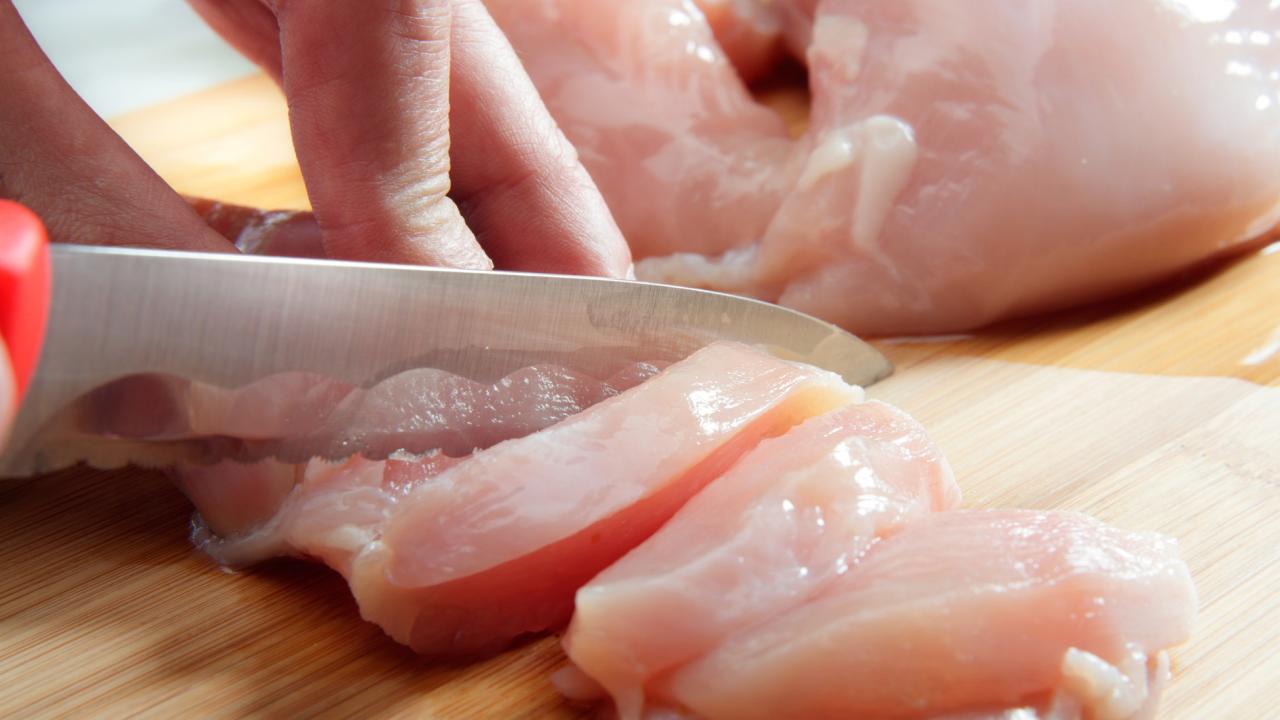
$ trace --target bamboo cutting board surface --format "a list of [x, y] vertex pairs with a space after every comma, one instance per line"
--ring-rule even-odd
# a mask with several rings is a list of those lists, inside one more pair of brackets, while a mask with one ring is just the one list
[[[971, 507], [1007, 505], [1084, 510], [1123, 527], [1164, 531], [1179, 538], [1202, 595], [1201, 621], [1191, 642], [1174, 652], [1175, 676], [1161, 718], [1271, 718], [1280, 700], [1280, 488], [1280, 306], [1280, 253], [1258, 254], [1139, 297], [959, 337], [880, 345], [898, 365], [898, 375], [872, 390], [917, 415], [947, 452]], [[223, 573], [191, 549], [187, 540], [189, 507], [161, 476], [133, 470], [105, 473], [75, 469], [51, 477], [0, 482], [0, 716], [259, 716], [578, 717], [583, 712], [561, 702], [546, 679], [563, 661], [554, 637], [537, 640], [485, 662], [455, 666], [426, 663], [361, 621], [341, 579], [323, 568], [285, 560], [238, 574]], [[165, 178], [185, 193], [272, 207], [305, 207], [306, 197], [290, 147], [283, 104], [270, 82], [257, 76], [118, 119], [114, 125]]]

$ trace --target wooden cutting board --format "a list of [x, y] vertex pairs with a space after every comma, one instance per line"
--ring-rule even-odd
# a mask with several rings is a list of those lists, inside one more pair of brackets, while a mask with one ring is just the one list
[[[1257, 254], [1141, 296], [1055, 316], [1000, 326], [971, 336], [880, 345], [898, 365], [898, 375], [873, 390], [918, 415], [949, 454], [970, 505], [1079, 509], [1128, 528], [1161, 530], [1179, 538], [1202, 595], [1202, 617], [1194, 639], [1174, 653], [1176, 675], [1161, 716], [1180, 719], [1273, 717], [1280, 702], [1280, 482], [1280, 389], [1280, 357], [1280, 253]], [[554, 637], [535, 641], [485, 662], [455, 666], [426, 663], [360, 620], [341, 578], [319, 567], [286, 560], [239, 574], [223, 573], [192, 550], [187, 540], [189, 506], [161, 477], [137, 470], [105, 473], [75, 469], [46, 478], [0, 482], [0, 716], [400, 716], [463, 718], [578, 717], [582, 712], [561, 702], [546, 679], [563, 661]], [[268, 80], [253, 77], [118, 119], [113, 124], [163, 176], [182, 192], [272, 207], [305, 207], [306, 198], [290, 145], [283, 104]]]

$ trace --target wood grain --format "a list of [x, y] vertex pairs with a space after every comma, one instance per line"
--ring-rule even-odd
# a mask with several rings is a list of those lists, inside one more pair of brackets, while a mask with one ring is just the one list
[[[953, 460], [970, 504], [1082, 509], [1126, 527], [1161, 530], [1180, 538], [1203, 597], [1203, 618], [1194, 640], [1175, 654], [1177, 673], [1162, 718], [1269, 717], [1280, 698], [1280, 531], [1279, 392], [1259, 385], [1280, 386], [1280, 353], [1264, 352], [1280, 339], [1280, 253], [1256, 254], [1184, 279], [1170, 288], [1059, 315], [1007, 324], [963, 338], [881, 343], [900, 371], [874, 393], [900, 403], [926, 423]], [[187, 539], [188, 505], [160, 476], [138, 471], [106, 473], [72, 470], [54, 476], [0, 483], [0, 685], [0, 716], [418, 717], [578, 717], [582, 712], [561, 702], [546, 677], [563, 662], [554, 638], [544, 638], [482, 663], [452, 667], [426, 663], [360, 620], [341, 578], [319, 567], [284, 561], [239, 574], [225, 574], [190, 549]], [[114, 126], [161, 174], [182, 192], [271, 207], [306, 207], [306, 197], [290, 146], [284, 106], [270, 81], [257, 76], [115, 120]], [[1256, 383], [1096, 374], [1060, 368], [1245, 379]]]

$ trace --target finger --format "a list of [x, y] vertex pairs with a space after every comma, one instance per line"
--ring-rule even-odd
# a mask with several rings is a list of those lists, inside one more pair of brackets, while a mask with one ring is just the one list
[[484, 248], [500, 267], [536, 271], [623, 276], [631, 269], [630, 253], [598, 189], [547, 110], [504, 35], [478, 0], [454, 0], [451, 102], [453, 177], [453, 195]]
[[283, 79], [297, 155], [328, 253], [331, 257], [474, 268], [492, 267], [449, 196], [449, 54], [451, 11], [447, 0], [370, 0], [363, 2], [279, 2], [274, 2], [281, 35]]
[[232, 246], [209, 229], [170, 187], [143, 162], [67, 85], [34, 41], [10, 0], [0, 0], [0, 125], [0, 196], [19, 201], [42, 217], [53, 241], [231, 252]]
[[249, 60], [259, 66], [279, 83], [281, 79], [281, 56], [278, 25], [274, 13], [259, 0], [188, 0], [189, 5], [204, 19], [206, 23]]

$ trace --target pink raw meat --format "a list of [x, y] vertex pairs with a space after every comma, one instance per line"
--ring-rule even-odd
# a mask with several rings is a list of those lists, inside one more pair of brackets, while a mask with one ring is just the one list
[[679, 0], [489, 0], [488, 5], [514, 44], [550, 109], [581, 154], [632, 246], [640, 278], [745, 293], [804, 310], [864, 334], [919, 333], [971, 328], [1003, 318], [1060, 308], [1148, 285], [1201, 262], [1256, 246], [1280, 217], [1280, 7], [1263, 0], [1223, 3], [1174, 0], [977, 0], [973, 2], [844, 0], [702, 3], [739, 62], [750, 63], [775, 31], [804, 46], [813, 100], [809, 131], [797, 142], [786, 139], [779, 119], [752, 101], [712, 37], [707, 16]]
[[692, 250], [717, 253], [754, 240], [770, 218], [787, 181], [778, 171], [791, 149], [782, 119], [753, 100], [727, 59], [695, 4], [685, 0], [489, 0], [485, 4], [519, 53], [536, 86], [603, 193], [634, 254], [645, 256]]
[[855, 565], [877, 538], [897, 532], [909, 520], [957, 505], [960, 493], [939, 450], [912, 419], [886, 404], [870, 402], [847, 406], [794, 427], [783, 436], [764, 441], [683, 508], [663, 529], [578, 591], [574, 618], [564, 644], [576, 667], [610, 693], [623, 720], [641, 718], [650, 682], [703, 655], [735, 635], [805, 600]]
[[[379, 462], [356, 458], [340, 464], [312, 463], [269, 520], [246, 528], [237, 512], [210, 505], [198, 507], [205, 516], [225, 523], [236, 534], [218, 539], [202, 533], [201, 541], [217, 559], [239, 565], [283, 553], [315, 557], [346, 575], [364, 617], [382, 626], [392, 637], [427, 655], [478, 654], [498, 649], [520, 635], [555, 628], [568, 621], [576, 588], [658, 529], [685, 502], [763, 438], [778, 435], [805, 419], [861, 399], [861, 392], [827, 371], [786, 362], [736, 344], [709, 346], [644, 383], [535, 434], [497, 444], [458, 462], [440, 457]], [[233, 494], [207, 493], [210, 475], [181, 477], [179, 482], [200, 487], [192, 499], [260, 508], [268, 504], [256, 496], [263, 488], [249, 481], [234, 486], [256, 498], [240, 503]], [[230, 476], [260, 470], [222, 466]]]
[[636, 363], [603, 380], [556, 365], [536, 365], [518, 370], [493, 383], [477, 382], [438, 369], [422, 368], [399, 373], [366, 388], [312, 373], [286, 373], [268, 377], [239, 389], [227, 389], [164, 375], [142, 375], [125, 378], [93, 391], [60, 414], [52, 423], [50, 452], [79, 455], [98, 465], [117, 453], [161, 466], [175, 462], [198, 463], [213, 458], [246, 462], [269, 458], [299, 463], [313, 457], [342, 458], [357, 453], [381, 459], [398, 450], [419, 453], [437, 449], [456, 456], [546, 428], [652, 376], [659, 370], [649, 363]]
[[658, 695], [707, 719], [858, 717], [926, 718], [954, 712], [979, 711], [993, 715], [1002, 708], [1051, 705], [1056, 694], [1086, 710], [1088, 718], [1127, 718], [1150, 706], [1148, 679], [1161, 651], [1187, 639], [1195, 616], [1196, 594], [1174, 540], [1154, 534], [1120, 531], [1083, 515], [1022, 510], [958, 510], [928, 515], [875, 546], [857, 566], [827, 587], [819, 597], [734, 638], [664, 679]]

